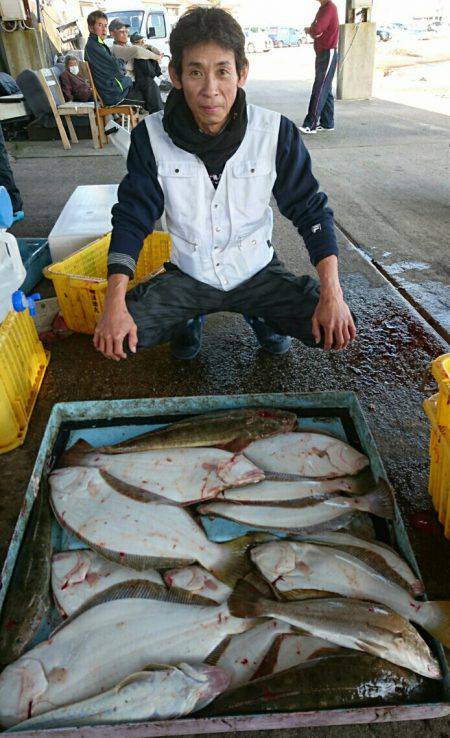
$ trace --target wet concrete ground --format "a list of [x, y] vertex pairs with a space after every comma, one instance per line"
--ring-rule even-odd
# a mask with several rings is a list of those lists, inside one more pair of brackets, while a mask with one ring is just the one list
[[[350, 304], [358, 318], [359, 337], [350, 349], [339, 354], [321, 352], [306, 348], [296, 342], [289, 354], [275, 358], [258, 349], [252, 333], [240, 317], [220, 314], [207, 319], [202, 353], [192, 362], [177, 362], [172, 359], [167, 344], [142, 353], [117, 365], [104, 359], [94, 350], [89, 336], [75, 335], [51, 346], [52, 358], [33, 414], [25, 445], [1, 458], [0, 493], [0, 557], [4, 557], [49, 414], [54, 403], [63, 401], [257, 392], [308, 392], [326, 390], [350, 390], [357, 393], [397, 496], [430, 598], [450, 598], [448, 571], [450, 544], [443, 537], [433, 512], [427, 490], [429, 430], [421, 405], [423, 399], [435, 390], [422, 391], [421, 386], [430, 361], [449, 347], [411, 308], [401, 296], [340, 233], [342, 281]], [[30, 229], [26, 235], [40, 235], [33, 230], [34, 212], [41, 227], [49, 222], [63, 196], [57, 189], [65, 188], [80, 183], [117, 181], [124, 166], [118, 157], [102, 157], [102, 168], [97, 157], [75, 160], [63, 159], [20, 159], [17, 168], [19, 185], [29, 199], [28, 218], [21, 227]], [[379, 725], [340, 729], [339, 735], [351, 738], [361, 735], [398, 738], [407, 732], [413, 738], [426, 735], [447, 736], [450, 730], [450, 720], [442, 720], [401, 725]], [[274, 241], [278, 252], [290, 267], [297, 272], [313, 271], [294, 228], [276, 214]], [[271, 732], [274, 737], [291, 736], [335, 738], [337, 727]], [[353, 220], [352, 238], [357, 241], [365, 222]], [[340, 200], [340, 187], [333, 190], [333, 198], [342, 208], [348, 193]], [[46, 199], [35, 185], [38, 179], [48, 184]], [[257, 733], [239, 734], [255, 738]], [[313, 150], [313, 159], [320, 158]]]

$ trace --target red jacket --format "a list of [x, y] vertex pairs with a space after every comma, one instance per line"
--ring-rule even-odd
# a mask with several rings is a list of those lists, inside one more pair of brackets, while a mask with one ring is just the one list
[[311, 26], [311, 34], [314, 39], [314, 48], [317, 53], [325, 50], [337, 48], [339, 35], [339, 25], [338, 14], [336, 5], [330, 0], [323, 5], [321, 5]]
[[60, 79], [60, 83], [64, 97], [66, 101], [85, 102], [93, 100], [93, 94], [89, 85], [80, 74], [75, 75], [66, 69], [61, 74]]

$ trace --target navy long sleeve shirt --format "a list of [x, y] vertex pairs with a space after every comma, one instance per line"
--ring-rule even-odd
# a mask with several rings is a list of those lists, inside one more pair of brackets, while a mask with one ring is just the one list
[[[327, 205], [327, 196], [319, 190], [318, 183], [312, 173], [310, 156], [294, 123], [282, 115], [280, 125], [276, 158], [277, 177], [273, 189], [273, 194], [281, 213], [292, 222], [303, 238], [311, 260], [314, 265], [329, 255], [339, 255], [333, 221], [333, 212]], [[108, 274], [122, 273], [132, 277], [144, 238], [154, 230], [155, 222], [162, 216], [164, 209], [164, 195], [158, 180], [155, 158], [151, 147], [145, 122], [143, 121], [131, 132], [131, 142], [127, 162], [128, 173], [119, 185], [118, 202], [112, 209], [112, 219], [113, 229], [108, 259]]]
[[85, 58], [89, 63], [95, 86], [105, 105], [115, 105], [126, 97], [127, 92], [133, 83], [133, 80], [125, 74], [125, 70], [123, 62], [113, 56], [108, 46], [95, 34], [91, 32], [89, 35], [84, 52]]

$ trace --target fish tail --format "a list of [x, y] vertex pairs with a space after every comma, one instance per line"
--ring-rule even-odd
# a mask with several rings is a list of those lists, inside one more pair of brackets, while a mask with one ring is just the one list
[[450, 601], [429, 601], [427, 602], [411, 602], [411, 612], [410, 619], [416, 622], [439, 640], [448, 648], [450, 647]]
[[333, 480], [336, 483], [342, 483], [341, 490], [346, 492], [351, 495], [363, 495], [374, 490], [376, 485], [370, 466], [357, 474], [357, 475], [344, 477]]
[[58, 461], [57, 468], [76, 466], [85, 466], [85, 455], [95, 450], [94, 447], [90, 445], [87, 441], [81, 439], [62, 454]]
[[263, 616], [265, 611], [264, 605], [264, 601], [259, 590], [247, 581], [241, 578], [238, 582], [228, 600], [228, 607], [231, 615], [240, 618], [251, 618]]
[[250, 533], [222, 544], [217, 544], [220, 546], [221, 554], [216, 564], [211, 567], [207, 567], [219, 580], [231, 587], [235, 585], [238, 580], [246, 576], [252, 570], [252, 564], [248, 551], [251, 546], [273, 539], [273, 537], [269, 534]]
[[388, 484], [384, 480], [380, 479], [377, 488], [368, 494], [354, 500], [357, 509], [368, 512], [383, 518], [393, 519], [395, 515], [393, 498], [391, 490]]
[[409, 585], [411, 590], [412, 594], [416, 597], [423, 595], [425, 592], [425, 588], [423, 582], [418, 579], [413, 582], [413, 583]]

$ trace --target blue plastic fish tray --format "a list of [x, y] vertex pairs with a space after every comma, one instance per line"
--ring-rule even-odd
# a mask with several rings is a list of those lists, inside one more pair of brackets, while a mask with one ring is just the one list
[[51, 257], [47, 238], [34, 238], [28, 237], [26, 238], [18, 238], [18, 244], [21, 257], [26, 270], [26, 278], [20, 289], [27, 295], [31, 292], [36, 285], [42, 278], [43, 268], [51, 263]]
[[[50, 416], [2, 571], [0, 585], [0, 613], [32, 507], [41, 489], [41, 482], [63, 450], [82, 438], [94, 446], [116, 443], [189, 416], [217, 410], [244, 407], [274, 407], [293, 411], [297, 414], [299, 427], [306, 429], [324, 430], [340, 437], [368, 456], [374, 480], [388, 479], [373, 438], [355, 394], [351, 392], [325, 392], [308, 394], [295, 393], [185, 397], [65, 403], [55, 405]], [[423, 703], [330, 709], [226, 717], [196, 718], [195, 714], [181, 719], [111, 725], [26, 731], [19, 733], [25, 738], [130, 738], [252, 731], [331, 725], [414, 720], [442, 717], [450, 714], [450, 678], [442, 645], [434, 639], [423, 634], [439, 661], [445, 678], [435, 682], [435, 694], [432, 700]], [[382, 522], [376, 536], [394, 545], [420, 579], [420, 572], [398, 507], [395, 502], [395, 520]], [[230, 521], [221, 520], [211, 523], [204, 520], [203, 524], [209, 537], [215, 540], [226, 540], [242, 533], [242, 527]], [[78, 547], [78, 542], [54, 523], [53, 547], [55, 551]], [[45, 639], [59, 617], [55, 609], [49, 613], [34, 642]]]

